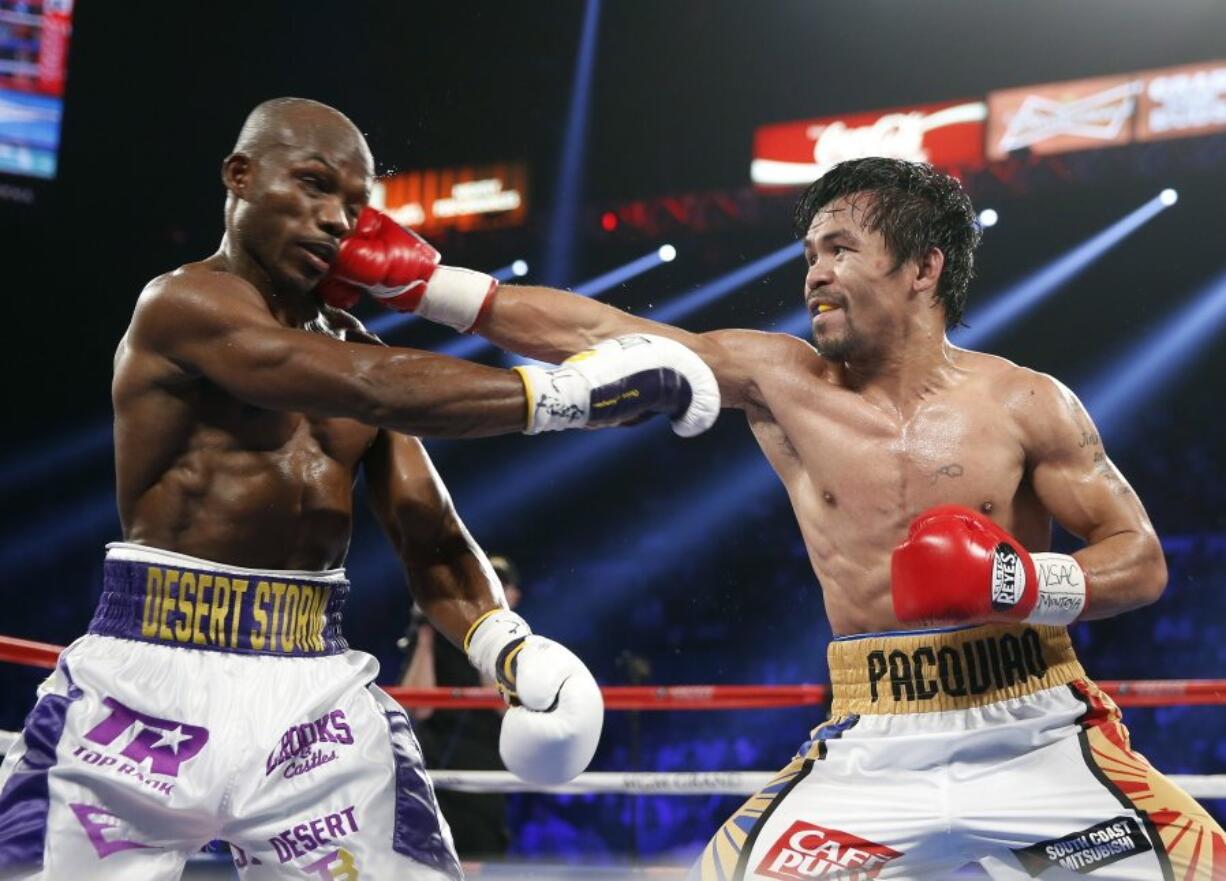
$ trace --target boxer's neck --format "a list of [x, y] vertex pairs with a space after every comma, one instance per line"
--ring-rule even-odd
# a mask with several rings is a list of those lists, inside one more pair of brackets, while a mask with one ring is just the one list
[[835, 365], [835, 375], [841, 385], [872, 400], [888, 404], [904, 414], [934, 391], [949, 384], [955, 349], [941, 333], [940, 339], [925, 339], [920, 343], [873, 353], [862, 358], [841, 362]]
[[909, 314], [890, 332], [883, 333], [850, 357], [834, 364], [836, 380], [843, 386], [867, 396], [886, 399], [897, 409], [904, 410], [948, 382], [948, 371], [953, 365], [954, 348], [946, 337], [943, 315], [937, 311], [926, 309]]
[[279, 323], [287, 327], [302, 328], [320, 317], [319, 302], [312, 291], [303, 292], [277, 285], [265, 269], [247, 252], [236, 243], [227, 232], [223, 237], [219, 250], [214, 257], [226, 270], [248, 282], [263, 296], [270, 312]]

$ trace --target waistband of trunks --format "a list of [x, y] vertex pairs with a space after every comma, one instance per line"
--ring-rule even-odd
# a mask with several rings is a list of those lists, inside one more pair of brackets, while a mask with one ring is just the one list
[[1084, 676], [1065, 627], [1017, 624], [991, 624], [961, 628], [872, 634], [834, 640], [827, 649], [833, 697], [832, 715], [921, 713], [975, 708], [1066, 684]]
[[342, 569], [319, 572], [245, 569], [129, 543], [108, 544], [102, 593], [88, 633], [194, 649], [291, 657], [321, 656], [342, 653], [349, 647], [341, 632], [341, 610], [350, 587]]

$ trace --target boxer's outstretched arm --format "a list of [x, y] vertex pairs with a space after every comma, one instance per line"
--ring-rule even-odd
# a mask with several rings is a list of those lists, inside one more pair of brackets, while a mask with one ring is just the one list
[[635, 333], [647, 333], [671, 338], [689, 347], [707, 363], [719, 382], [723, 407], [741, 407], [758, 400], [753, 371], [777, 357], [777, 348], [800, 342], [784, 335], [748, 330], [725, 330], [696, 334], [673, 326], [634, 316], [614, 307], [582, 296], [545, 287], [501, 285], [472, 330], [500, 347], [525, 356], [555, 363], [604, 339]]
[[503, 589], [486, 556], [464, 526], [454, 508], [448, 492], [418, 439], [386, 430], [380, 432], [363, 462], [371, 506], [402, 562], [413, 597], [434, 627], [460, 648], [471, 624], [486, 611], [506, 605]]
[[264, 409], [298, 411], [321, 417], [344, 417], [416, 434], [450, 437], [481, 436], [523, 431], [525, 424], [524, 384], [513, 371], [491, 368], [433, 353], [349, 343], [280, 325], [269, 313], [258, 291], [231, 275], [202, 271], [185, 271], [156, 280], [143, 292], [119, 357], [129, 353], [168, 360], [187, 377], [204, 376], [240, 400]]
[[1088, 543], [1073, 555], [1087, 575], [1089, 603], [1081, 618], [1105, 618], [1157, 601], [1167, 583], [1167, 572], [1162, 547], [1139, 498], [1107, 456], [1095, 425], [1074, 393], [1050, 377], [1027, 373], [1027, 378], [1012, 398], [1025, 439], [1030, 479], [1040, 501], [1062, 526]]

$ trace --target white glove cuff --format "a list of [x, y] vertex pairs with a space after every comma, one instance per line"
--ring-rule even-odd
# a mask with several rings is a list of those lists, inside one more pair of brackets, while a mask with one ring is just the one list
[[418, 315], [431, 321], [449, 326], [461, 332], [469, 332], [475, 325], [482, 312], [497, 290], [498, 281], [491, 276], [468, 269], [439, 265], [431, 277], [424, 296], [416, 311]]
[[1038, 584], [1038, 593], [1036, 605], [1026, 619], [1027, 623], [1046, 625], [1067, 625], [1076, 620], [1084, 610], [1088, 601], [1088, 595], [1085, 574], [1076, 560], [1069, 555], [1054, 553], [1037, 553], [1032, 555]]
[[534, 366], [520, 366], [513, 368], [518, 372], [525, 387], [527, 414], [524, 433], [532, 435], [547, 431], [556, 431], [584, 426], [588, 423], [591, 392], [591, 383], [576, 370], [564, 365], [556, 368], [546, 369]]
[[502, 649], [511, 641], [531, 634], [531, 629], [523, 618], [507, 609], [500, 608], [488, 612], [474, 622], [466, 636], [464, 646], [469, 660], [482, 676], [491, 681], [497, 681], [496, 670], [497, 659]]

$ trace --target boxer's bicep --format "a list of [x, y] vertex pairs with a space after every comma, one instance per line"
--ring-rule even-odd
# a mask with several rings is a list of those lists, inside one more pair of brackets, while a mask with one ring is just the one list
[[257, 296], [224, 281], [212, 285], [194, 282], [143, 294], [132, 327], [137, 345], [174, 363], [185, 372], [204, 377], [244, 403], [265, 409], [300, 412], [319, 417], [340, 417], [437, 436], [473, 436], [514, 432], [523, 428], [523, 384], [514, 373], [421, 351], [344, 342], [323, 334], [282, 326], [274, 320]]
[[381, 432], [363, 460], [363, 465], [371, 508], [402, 562], [411, 592], [420, 607], [437, 629], [459, 646], [471, 622], [494, 605], [505, 605], [501, 587], [485, 555], [461, 521], [448, 491], [418, 439], [387, 430]]
[[136, 344], [170, 361], [189, 374], [204, 377], [245, 403], [274, 410], [297, 410], [318, 415], [350, 415], [353, 408], [354, 360], [363, 347], [341, 344], [336, 341], [284, 327], [274, 320], [257, 296], [228, 281], [210, 279], [172, 279], [143, 294], [132, 326]]
[[1039, 501], [1059, 524], [1088, 543], [1074, 555], [1090, 578], [1092, 618], [1110, 614], [1154, 601], [1165, 586], [1166, 573], [1161, 546], [1140, 499], [1105, 452], [1101, 436], [1086, 410], [1072, 392], [1052, 379], [1043, 376], [1035, 390], [1039, 399], [1027, 418], [1028, 456], [1032, 486]]
[[1045, 507], [1062, 526], [1091, 543], [1116, 532], [1149, 524], [1145, 514], [1130, 486], [1106, 454], [1101, 437], [1089, 414], [1071, 391], [1050, 377], [1036, 377], [1033, 390], [1037, 399], [1027, 409], [1028, 458], [1034, 490]]

